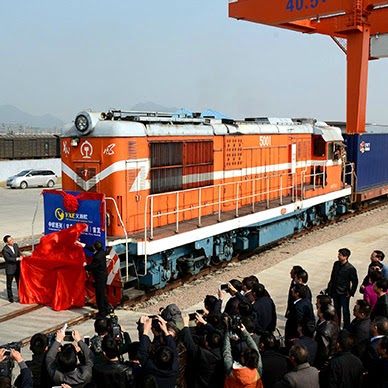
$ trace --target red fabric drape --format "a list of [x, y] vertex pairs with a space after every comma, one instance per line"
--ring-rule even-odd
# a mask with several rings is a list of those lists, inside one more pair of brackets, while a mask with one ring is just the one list
[[19, 286], [19, 295], [20, 303], [27, 304], [31, 304], [36, 303], [50, 306], [56, 311], [64, 310], [73, 307], [80, 307], [85, 305], [85, 271], [82, 264], [85, 260], [85, 255], [82, 247], [75, 243], [78, 239], [80, 235], [86, 228], [86, 224], [79, 223], [61, 231], [49, 234], [42, 237], [40, 243], [33, 252], [30, 257], [25, 257], [21, 262], [21, 274]]

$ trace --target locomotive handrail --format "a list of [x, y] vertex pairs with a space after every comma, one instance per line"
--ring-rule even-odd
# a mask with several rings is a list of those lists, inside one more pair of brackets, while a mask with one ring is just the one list
[[[126, 258], [126, 281], [129, 281], [129, 262], [128, 243], [128, 234], [126, 230], [125, 226], [120, 213], [116, 202], [114, 198], [110, 197], [105, 197], [106, 200], [111, 200], [113, 203], [115, 207], [118, 217], [119, 220], [124, 232], [125, 236], [125, 244], [126, 250], [125, 248]], [[137, 274], [136, 265], [135, 267], [134, 265], [136, 276]]]
[[[355, 163], [349, 162], [345, 162], [343, 166], [343, 182], [345, 186], [346, 184], [346, 177], [350, 175], [350, 185], [352, 189], [352, 193], [351, 200], [353, 202], [355, 202], [355, 197], [357, 190], [357, 175], [355, 171], [354, 164]], [[348, 166], [350, 169], [350, 171], [347, 171]]]
[[[198, 227], [202, 227], [202, 211], [204, 208], [217, 206], [218, 221], [222, 221], [222, 205], [229, 203], [235, 203], [235, 216], [239, 218], [239, 202], [246, 200], [251, 200], [252, 213], [255, 212], [255, 203], [261, 200], [255, 200], [258, 196], [265, 195], [266, 208], [270, 208], [271, 193], [279, 193], [279, 204], [283, 205], [283, 191], [290, 190], [293, 201], [297, 196], [297, 191], [295, 187], [295, 173], [285, 173], [271, 175], [267, 174], [261, 177], [242, 181], [222, 183], [217, 185], [206, 186], [165, 193], [151, 194], [146, 197], [144, 217], [144, 240], [150, 239], [151, 241], [154, 237], [154, 218], [167, 217], [171, 215], [175, 215], [175, 233], [179, 233], [179, 226], [181, 221], [180, 214], [185, 212], [198, 210]], [[175, 208], [167, 211], [154, 214], [154, 202], [156, 198], [161, 197], [165, 198], [166, 195], [175, 196]], [[179, 196], [191, 193], [197, 192], [197, 203], [191, 203], [189, 207], [180, 208], [180, 201]], [[202, 194], [204, 190], [211, 190], [215, 198], [210, 202], [202, 203]], [[222, 189], [226, 190], [229, 186], [234, 186], [234, 195], [230, 198], [222, 198]], [[242, 186], [251, 183], [253, 189], [251, 194], [245, 195], [240, 195], [240, 190]], [[279, 186], [271, 190], [271, 179], [280, 178]], [[291, 176], [292, 182], [291, 186], [287, 185], [283, 186], [283, 177]], [[265, 189], [256, 193], [256, 184], [261, 181], [265, 184]], [[303, 188], [303, 179], [300, 179], [301, 191]], [[149, 225], [147, 218], [149, 213]], [[297, 184], [299, 179], [296, 179]]]

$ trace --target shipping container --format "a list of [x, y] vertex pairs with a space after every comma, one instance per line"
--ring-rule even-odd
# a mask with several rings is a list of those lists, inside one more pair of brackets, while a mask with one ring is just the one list
[[357, 192], [383, 186], [388, 184], [388, 133], [365, 133], [363, 134], [344, 134], [344, 138], [346, 146], [347, 156], [347, 161], [355, 163], [356, 183], [356, 190]]

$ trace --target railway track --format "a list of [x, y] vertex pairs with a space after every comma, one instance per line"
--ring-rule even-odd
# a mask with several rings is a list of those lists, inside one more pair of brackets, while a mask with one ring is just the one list
[[[388, 199], [375, 201], [368, 206], [364, 206], [358, 210], [347, 214], [335, 220], [325, 222], [317, 226], [312, 227], [290, 237], [278, 241], [265, 247], [260, 248], [254, 251], [240, 254], [232, 259], [231, 262], [235, 262], [247, 259], [264, 251], [269, 250], [287, 241], [298, 238], [313, 232], [357, 216], [364, 213], [370, 212], [388, 205]], [[202, 269], [197, 275], [188, 275], [168, 283], [166, 287], [160, 290], [152, 289], [141, 295], [123, 300], [122, 307], [127, 308], [132, 307], [139, 303], [143, 303], [153, 297], [157, 297], [176, 288], [204, 277], [228, 266], [229, 262], [221, 262], [220, 264]], [[45, 306], [35, 305], [30, 305], [25, 307], [21, 307], [11, 312], [0, 315], [0, 325], [8, 325], [12, 326], [17, 319], [28, 320], [30, 315], [34, 313], [39, 315], [40, 311]], [[71, 327], [82, 322], [92, 319], [95, 315], [96, 311], [90, 309], [79, 316], [72, 318], [65, 317], [53, 324], [46, 327], [42, 332], [46, 334], [54, 332], [63, 326], [65, 322]], [[23, 347], [29, 343], [31, 336], [25, 336], [19, 340]], [[21, 248], [24, 252], [32, 249], [30, 245]]]

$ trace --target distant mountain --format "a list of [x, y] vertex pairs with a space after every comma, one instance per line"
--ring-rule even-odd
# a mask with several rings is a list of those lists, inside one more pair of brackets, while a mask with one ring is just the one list
[[0, 123], [13, 124], [21, 124], [25, 126], [37, 127], [42, 128], [61, 128], [64, 124], [64, 122], [57, 118], [49, 114], [47, 114], [40, 116], [32, 115], [22, 111], [14, 106], [8, 105], [0, 105]]
[[153, 102], [143, 102], [137, 104], [130, 109], [133, 111], [141, 111], [162, 112], [175, 112], [179, 109], [175, 107], [168, 107], [157, 104]]

